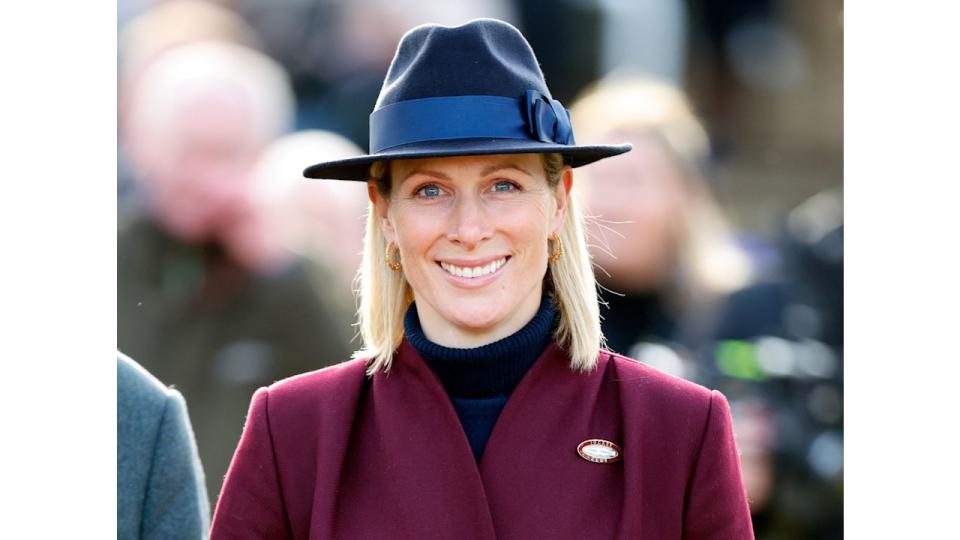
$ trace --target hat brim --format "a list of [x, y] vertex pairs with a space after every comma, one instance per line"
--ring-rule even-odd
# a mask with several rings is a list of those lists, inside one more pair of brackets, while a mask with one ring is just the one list
[[315, 164], [305, 169], [303, 173], [306, 178], [363, 181], [369, 180], [369, 168], [372, 163], [383, 160], [410, 159], [475, 155], [533, 153], [561, 153], [571, 167], [579, 167], [605, 158], [622, 154], [632, 149], [632, 144], [575, 146], [516, 139], [461, 139], [444, 141], [430, 141], [399, 146], [371, 155], [360, 156]]

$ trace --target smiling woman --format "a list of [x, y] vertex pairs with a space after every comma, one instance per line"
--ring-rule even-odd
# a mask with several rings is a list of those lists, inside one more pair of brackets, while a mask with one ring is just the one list
[[384, 237], [398, 247], [404, 274], [418, 301], [418, 313], [426, 336], [436, 343], [449, 347], [476, 347], [511, 335], [532, 318], [540, 304], [543, 280], [547, 267], [547, 239], [558, 232], [565, 212], [569, 182], [550, 189], [538, 154], [518, 154], [502, 156], [471, 156], [394, 161], [389, 175], [396, 180], [386, 197], [377, 195], [387, 190], [372, 185], [371, 191]]
[[516, 29], [500, 21], [478, 20], [453, 28], [431, 25], [414, 28], [402, 39], [371, 118], [370, 155], [313, 165], [304, 172], [307, 177], [365, 181], [370, 202], [360, 281], [360, 325], [365, 347], [352, 361], [276, 383], [257, 392], [215, 512], [212, 538], [751, 538], [752, 533], [727, 402], [721, 394], [659, 372], [603, 349], [596, 288], [580, 214], [574, 196], [574, 168], [631, 150], [629, 145], [576, 145], [566, 109], [551, 97], [530, 46]]

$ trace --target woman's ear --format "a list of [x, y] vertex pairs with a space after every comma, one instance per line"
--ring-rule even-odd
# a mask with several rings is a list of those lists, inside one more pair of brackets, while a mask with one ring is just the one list
[[369, 180], [367, 186], [369, 199], [380, 224], [381, 230], [388, 242], [395, 242], [395, 231], [389, 216], [389, 202], [380, 194], [375, 180]]
[[560, 180], [554, 190], [554, 194], [556, 202], [556, 210], [554, 216], [554, 222], [551, 228], [552, 234], [560, 234], [571, 199], [571, 191], [573, 183], [573, 172], [571, 167], [566, 166], [562, 169]]

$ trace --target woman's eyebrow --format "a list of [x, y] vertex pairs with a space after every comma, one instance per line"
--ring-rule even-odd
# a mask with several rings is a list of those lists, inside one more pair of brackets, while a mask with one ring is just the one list
[[515, 164], [495, 164], [486, 168], [481, 171], [481, 176], [485, 176], [490, 174], [496, 171], [504, 169], [513, 169], [518, 171], [528, 176], [532, 176], [527, 170]]
[[408, 173], [401, 179], [401, 183], [405, 181], [411, 177], [418, 174], [421, 175], [429, 176], [443, 180], [450, 181], [450, 177], [438, 171], [414, 169]]

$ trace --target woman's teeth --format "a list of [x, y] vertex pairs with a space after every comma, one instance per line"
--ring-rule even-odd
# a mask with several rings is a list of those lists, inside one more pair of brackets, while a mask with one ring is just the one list
[[458, 277], [474, 278], [484, 276], [495, 272], [504, 265], [507, 259], [505, 257], [490, 263], [485, 266], [471, 267], [462, 268], [445, 262], [440, 262], [440, 266], [447, 272]]

